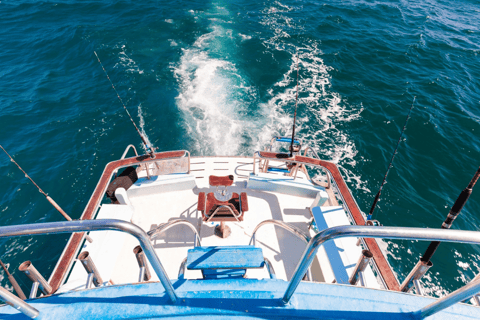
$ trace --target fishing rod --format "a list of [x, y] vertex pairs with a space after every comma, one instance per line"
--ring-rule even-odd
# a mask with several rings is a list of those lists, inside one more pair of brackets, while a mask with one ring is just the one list
[[96, 52], [94, 51], [95, 56], [96, 55], [97, 59], [101, 66], [117, 96], [122, 105], [131, 121], [140, 137], [146, 149], [146, 150], [150, 150], [149, 153], [151, 158], [155, 158], [154, 154], [155, 150], [156, 149], [152, 146], [148, 145], [147, 141], [143, 135], [140, 131], [136, 124], [125, 105], [123, 101], [115, 87], [108, 74], [98, 56]]
[[[463, 190], [461, 192], [451, 209], [441, 227], [443, 229], [449, 229], [456, 218], [460, 213], [470, 196], [473, 188], [480, 176], [480, 167], [479, 167], [467, 187]], [[422, 257], [421, 261], [428, 263], [437, 249], [440, 244], [440, 241], [432, 241]]]
[[298, 98], [298, 94], [299, 70], [298, 63], [299, 59], [298, 54], [298, 49], [297, 51], [297, 60], [296, 64], [297, 70], [297, 74], [296, 93], [295, 110], [294, 115], [293, 126], [291, 142], [290, 149], [290, 155], [288, 156], [292, 157], [293, 153], [293, 147], [295, 136], [296, 120], [297, 112]]
[[[5, 149], [0, 144], [0, 147], [7, 155], [16, 166], [24, 173], [25, 177], [29, 179], [37, 188], [39, 192], [43, 194], [46, 198], [52, 205], [55, 209], [61, 213], [66, 220], [71, 221], [72, 221], [72, 218], [46, 193], [36, 184], [33, 180], [19, 165]], [[89, 235], [86, 235], [86, 239], [90, 242], [93, 242]]]
[[411, 112], [414, 106], [414, 104], [416, 97], [414, 96], [411, 107], [410, 108], [408, 113], [400, 136], [395, 149], [388, 167], [386, 172], [382, 183], [377, 194], [376, 195], [373, 203], [368, 215], [367, 216], [367, 221], [371, 220], [373, 213], [378, 201], [379, 201], [380, 196], [388, 175], [389, 171], [391, 168], [393, 164], [394, 159], [397, 153], [399, 145], [402, 139], [404, 133], [406, 129], [408, 121], [410, 117]]
[[10, 273], [3, 262], [0, 259], [0, 264], [4, 270], [8, 277], [8, 279], [12, 285], [14, 289], [17, 294], [22, 300], [26, 300], [27, 299], [24, 293], [15, 279]]
[[[409, 292], [414, 286], [419, 290], [421, 291], [421, 285], [419, 281], [433, 265], [431, 259], [441, 242], [437, 241], [432, 241], [421, 258], [410, 272], [403, 282], [400, 287], [400, 291], [405, 292]], [[480, 176], [480, 167], [479, 167], [467, 187], [462, 191], [449, 212], [441, 227], [443, 229], [449, 229], [456, 218], [460, 213], [470, 196], [473, 188]]]

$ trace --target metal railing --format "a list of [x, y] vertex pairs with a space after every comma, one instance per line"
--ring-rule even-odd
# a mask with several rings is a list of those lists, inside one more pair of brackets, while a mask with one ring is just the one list
[[[123, 160], [126, 156], [128, 152], [131, 148], [134, 150], [135, 156], [139, 157], [138, 156], [138, 153], [134, 145], [131, 144], [126, 147], [126, 148], [120, 159], [121, 160]], [[118, 171], [118, 169], [114, 171], [113, 179], [115, 179], [117, 175]]]
[[[158, 277], [171, 301], [174, 303], [177, 301], [177, 296], [171, 282], [166, 273], [158, 257], [155, 252], [148, 235], [141, 228], [136, 225], [126, 221], [111, 219], [103, 220], [85, 220], [60, 222], [40, 223], [24, 225], [5, 226], [0, 228], [0, 239], [19, 236], [28, 236], [48, 234], [55, 234], [79, 232], [112, 230], [124, 232], [128, 233], [135, 237], [139, 242], [147, 258]], [[28, 316], [23, 310], [21, 305], [15, 300], [5, 296], [6, 302], [10, 303], [17, 309], [23, 312]], [[34, 310], [29, 309], [30, 314], [35, 314]]]
[[28, 304], [21, 299], [10, 292], [6, 289], [0, 286], [0, 298], [8, 304], [10, 305], [30, 318], [34, 319], [39, 315], [39, 311]]
[[[289, 302], [297, 287], [309, 268], [318, 251], [319, 247], [327, 241], [347, 237], [358, 237], [392, 239], [435, 241], [442, 241], [475, 244], [480, 244], [480, 232], [471, 231], [436, 229], [391, 227], [371, 226], [339, 226], [323, 230], [310, 239], [289, 283], [282, 300], [285, 304]], [[25, 236], [93, 231], [114, 230], [129, 233], [137, 239], [151, 265], [158, 277], [171, 301], [175, 303], [178, 299], [174, 289], [150, 241], [150, 237], [139, 227], [131, 223], [119, 220], [89, 220], [43, 223], [0, 227], [0, 238], [6, 238], [18, 236]], [[480, 275], [477, 275], [473, 281], [454, 292], [413, 313], [421, 317], [426, 317], [473, 296], [480, 291]], [[38, 315], [36, 310], [13, 295], [1, 291], [0, 295], [5, 301], [32, 318]], [[273, 223], [290, 231], [304, 240], [309, 238], [293, 226], [273, 220], [268, 220], [259, 224], [255, 230], [252, 237], [253, 242], [256, 231], [263, 225]]]
[[[150, 170], [154, 170], [155, 169], [151, 169], [150, 166], [151, 163], [140, 164], [141, 171], [145, 171], [148, 179], [150, 180]], [[185, 154], [187, 157], [187, 173], [190, 173], [190, 161], [191, 159], [190, 152], [186, 150], [181, 150], [186, 153]], [[160, 169], [158, 162], [163, 161], [161, 160], [156, 160], [158, 161], [153, 161], [153, 164], [156, 166], [157, 170]], [[176, 159], [174, 158], [170, 158], [172, 159], [167, 159], [169, 160]], [[180, 157], [178, 158], [182, 158], [184, 157]]]
[[138, 156], [138, 153], [134, 145], [131, 144], [127, 146], [123, 154], [122, 155], [121, 159], [124, 159], [125, 158], [127, 154], [131, 147], [133, 149], [136, 156]]
[[[293, 276], [286, 290], [282, 300], [285, 304], [289, 302], [296, 289], [313, 261], [320, 246], [327, 241], [347, 237], [358, 237], [392, 239], [455, 242], [459, 243], [480, 244], [480, 232], [470, 231], [437, 229], [394, 227], [368, 226], [339, 226], [326, 229], [315, 235], [309, 242], [296, 268]], [[458, 290], [415, 312], [421, 317], [426, 317], [438, 312], [456, 303], [472, 297], [480, 291], [480, 274], [473, 281]]]
[[[324, 170], [327, 175], [328, 188], [332, 188], [332, 190], [339, 190], [337, 182], [332, 178], [333, 174], [329, 169], [323, 166], [311, 163], [307, 163], [290, 158], [283, 159], [278, 159], [278, 161], [290, 162], [294, 162], [317, 168]], [[370, 263], [379, 279], [383, 288], [388, 288], [384, 278], [382, 276], [379, 268], [375, 260], [371, 258]], [[353, 215], [348, 206], [343, 205], [343, 207], [348, 216], [351, 221], [355, 221]], [[259, 151], [254, 153], [253, 159], [254, 163], [257, 157], [260, 161], [263, 159], [269, 159], [271, 158], [262, 157]], [[343, 204], [345, 204], [346, 200], [341, 192], [334, 192], [340, 199]], [[355, 199], [351, 194], [349, 188], [348, 190], [357, 208], [359, 207]], [[363, 238], [360, 239], [364, 247], [368, 247], [365, 242]], [[307, 152], [309, 148], [311, 149], [319, 160], [320, 158], [312, 148], [307, 147]], [[255, 174], [255, 165], [252, 173]], [[366, 217], [363, 218], [366, 220]]]
[[[327, 188], [330, 189], [331, 189], [332, 181], [334, 179], [331, 179], [331, 174], [326, 168], [322, 167], [320, 168], [325, 172], [327, 183]], [[311, 151], [315, 158], [321, 160], [320, 156], [318, 154], [312, 147], [308, 146], [304, 149], [304, 156], [307, 157], [308, 150], [309, 151]], [[313, 180], [312, 178], [312, 183], [316, 184]]]
[[252, 244], [254, 247], [256, 243], [256, 233], [260, 227], [261, 227], [268, 224], [273, 224], [282, 228], [288, 231], [307, 243], [312, 239], [305, 233], [300, 229], [290, 224], [277, 220], [265, 220], [258, 224], [254, 230], [251, 238], [249, 244]]
[[[308, 244], [311, 239], [308, 235], [298, 228], [293, 225], [286, 223], [282, 221], [274, 220], [265, 220], [257, 225], [252, 234], [252, 236], [249, 242], [249, 246], [250, 245], [256, 246], [256, 233], [260, 227], [264, 226], [265, 225], [272, 224], [280, 227], [294, 235]], [[312, 277], [310, 268], [308, 268], [307, 271], [307, 275], [309, 280], [312, 281], [313, 279]]]
[[195, 236], [194, 241], [194, 246], [201, 246], [200, 237], [197, 230], [193, 224], [187, 220], [183, 219], [179, 219], [177, 220], [173, 220], [166, 223], [162, 224], [156, 228], [147, 232], [147, 234], [150, 238], [151, 241], [155, 240], [156, 238], [160, 236], [160, 234], [164, 232], [170, 228], [176, 225], [180, 225], [181, 224], [186, 225], [193, 231]]

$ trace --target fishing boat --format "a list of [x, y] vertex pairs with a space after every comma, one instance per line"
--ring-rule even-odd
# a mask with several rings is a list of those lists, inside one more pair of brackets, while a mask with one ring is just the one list
[[[421, 261], [403, 283], [399, 284], [376, 239], [407, 239], [469, 243], [480, 243], [480, 232], [454, 230], [388, 227], [375, 224], [362, 213], [335, 164], [321, 159], [312, 148], [303, 145], [301, 139], [275, 136], [268, 147], [249, 156], [204, 156], [192, 157], [188, 151], [150, 152], [140, 156], [133, 145], [128, 146], [120, 159], [107, 164], [83, 213], [80, 220], [0, 227], [0, 238], [48, 234], [71, 233], [70, 238], [48, 281], [35, 268], [35, 257], [18, 267], [33, 281], [29, 299], [23, 300], [1, 287], [1, 297], [7, 304], [0, 308], [0, 319], [63, 319], [224, 318], [421, 319], [480, 319], [477, 294], [480, 290], [480, 277], [442, 298], [427, 297], [423, 291], [420, 280], [432, 263]], [[292, 145], [290, 152], [276, 152], [278, 145], [284, 143]]]

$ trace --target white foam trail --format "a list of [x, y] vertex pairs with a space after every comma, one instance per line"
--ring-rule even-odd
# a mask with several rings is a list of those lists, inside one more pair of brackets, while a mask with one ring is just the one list
[[[296, 136], [302, 139], [316, 150], [323, 159], [330, 160], [338, 164], [347, 182], [353, 182], [355, 187], [369, 191], [366, 187], [366, 183], [351, 170], [346, 169], [347, 166], [353, 168], [356, 164], [355, 157], [357, 153], [354, 143], [345, 132], [337, 128], [338, 124], [358, 120], [363, 107], [359, 106], [351, 106], [344, 102], [338, 93], [331, 91], [330, 78], [329, 72], [332, 68], [325, 65], [320, 57], [321, 52], [314, 43], [298, 49], [298, 66], [300, 70], [298, 108]], [[296, 95], [297, 69], [297, 60], [294, 53], [289, 70], [280, 81], [275, 84], [271, 91], [273, 97], [266, 103], [271, 111], [268, 133], [274, 132], [279, 135], [291, 135], [291, 131]], [[270, 137], [264, 137], [263, 143]]]
[[212, 57], [210, 52], [220, 47], [228, 51], [229, 41], [234, 41], [233, 31], [225, 29], [219, 26], [213, 25], [212, 31], [199, 37], [190, 48], [184, 49], [180, 62], [174, 69], [174, 73], [180, 85], [180, 93], [177, 99], [177, 104], [182, 113], [189, 134], [194, 143], [195, 152], [208, 155], [233, 155], [252, 152], [241, 147], [262, 130], [262, 118], [251, 116], [248, 108], [256, 98], [256, 91], [248, 85], [233, 63], [220, 57]]
[[[153, 146], [149, 139], [149, 138], [146, 132], [145, 131], [145, 124], [142, 107], [141, 108], [142, 104], [140, 103], [138, 106], [138, 116], [140, 121], [139, 124], [140, 130], [145, 139], [148, 146]], [[145, 145], [142, 144], [142, 146], [145, 152], [149, 152], [151, 150], [147, 150], [145, 146]]]

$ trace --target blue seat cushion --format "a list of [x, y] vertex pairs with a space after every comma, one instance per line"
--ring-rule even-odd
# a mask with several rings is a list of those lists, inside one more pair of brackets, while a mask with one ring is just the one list
[[260, 268], [264, 267], [264, 259], [262, 249], [252, 246], [211, 246], [207, 247], [197, 247], [188, 250], [186, 267], [190, 270], [221, 269], [237, 269]]

